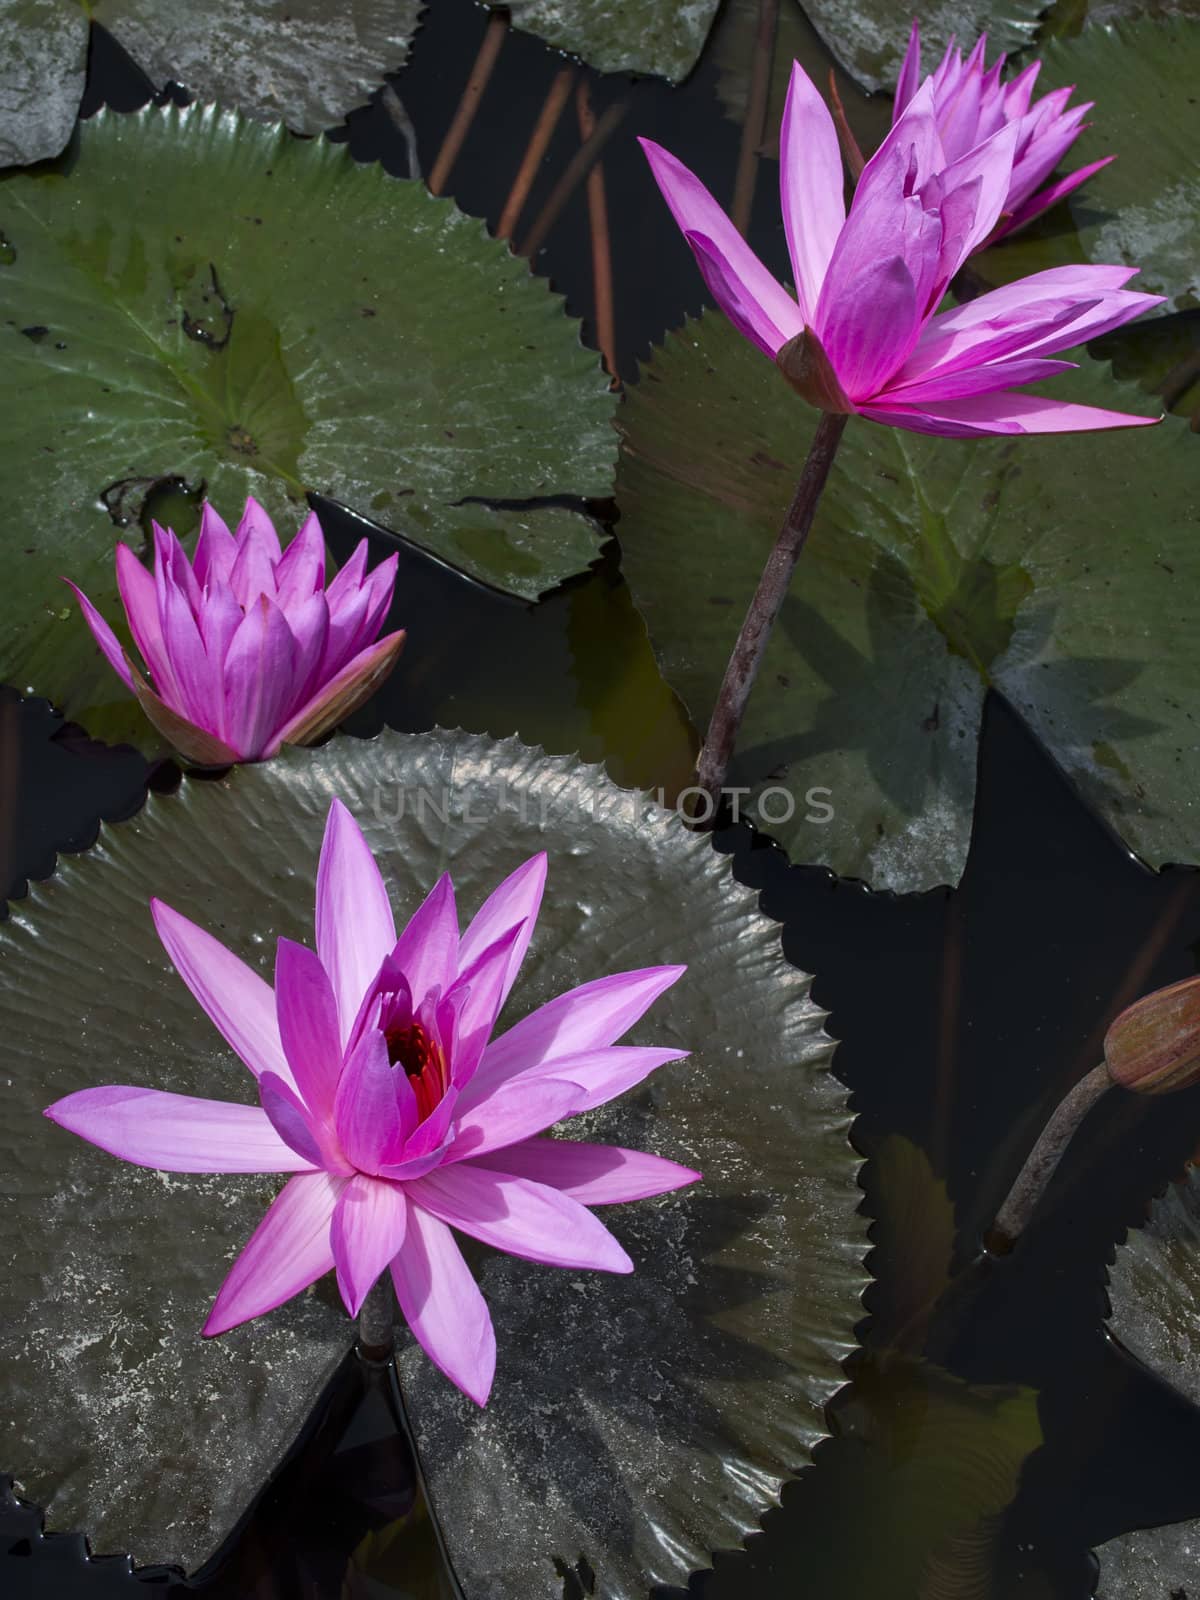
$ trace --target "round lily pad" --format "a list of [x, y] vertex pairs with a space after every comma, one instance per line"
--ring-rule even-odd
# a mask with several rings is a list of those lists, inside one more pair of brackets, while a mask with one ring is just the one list
[[[658, 75], [675, 82], [683, 80], [696, 65], [721, 0], [505, 0], [503, 9], [509, 12], [514, 26], [537, 34], [555, 48], [578, 56], [600, 72], [628, 71]], [[500, 0], [486, 0], [495, 9]]]
[[[1092, 803], [1140, 854], [1156, 864], [1194, 858], [1193, 811], [1200, 767], [1192, 708], [1200, 691], [1200, 667], [1193, 645], [1200, 622], [1200, 553], [1195, 438], [1179, 419], [1167, 418], [1157, 430], [969, 441], [923, 437], [852, 418], [748, 706], [730, 775], [744, 809], [783, 840], [792, 855], [900, 892], [958, 881], [969, 839], [980, 709], [987, 688], [999, 688], [1018, 708]], [[798, 478], [818, 414], [793, 397], [770, 364], [719, 315], [709, 314], [667, 338], [621, 409], [622, 458], [618, 479], [624, 569], [665, 673], [701, 729], [707, 722], [730, 650]], [[1083, 366], [1053, 386], [1063, 398], [1147, 415], [1156, 403], [1076, 352]]]
[[[1146, 1226], [1130, 1232], [1110, 1271], [1111, 1330], [1135, 1355], [1200, 1406], [1200, 1173], [1192, 1166], [1181, 1183], [1173, 1184], [1155, 1205]], [[1098, 1552], [1101, 1565], [1098, 1600], [1156, 1600], [1193, 1590], [1200, 1556], [1200, 1521], [1126, 1533], [1104, 1544]]]
[[1200, 160], [1194, 135], [1197, 110], [1195, 85], [1200, 74], [1200, 18], [1193, 15], [1086, 27], [1078, 37], [1053, 40], [1044, 50], [1038, 90], [1076, 84], [1078, 96], [1097, 103], [1088, 123], [1063, 166], [1074, 168], [1114, 153], [1118, 156], [1042, 222], [991, 249], [973, 263], [990, 284], [1081, 259], [1097, 263], [1123, 263], [1141, 270], [1131, 287], [1167, 295], [1168, 310], [1200, 305]]
[[57, 1528], [88, 1528], [95, 1548], [194, 1566], [226, 1533], [296, 1431], [351, 1332], [330, 1282], [216, 1342], [199, 1331], [228, 1265], [260, 1216], [272, 1179], [169, 1176], [127, 1166], [65, 1135], [40, 1115], [45, 1103], [91, 1084], [130, 1082], [213, 1097], [250, 1099], [251, 1082], [170, 968], [147, 911], [153, 893], [206, 927], [270, 978], [276, 934], [311, 941], [315, 864], [330, 797], [340, 796], [359, 818], [401, 915], [448, 869], [466, 912], [525, 857], [546, 847], [551, 871], [541, 921], [502, 1027], [561, 990], [610, 971], [683, 960], [690, 970], [635, 1030], [635, 1041], [693, 1048], [642, 1089], [564, 1128], [563, 1135], [643, 1147], [701, 1168], [702, 1185], [603, 1214], [636, 1263], [630, 1278], [558, 1271], [478, 1250], [474, 1263], [497, 1330], [500, 1364], [486, 1411], [465, 1400], [402, 1333], [400, 1376], [434, 1508], [468, 1600], [523, 1600], [556, 1588], [555, 1563], [587, 1562], [608, 1600], [642, 1600], [653, 1582], [683, 1583], [713, 1548], [737, 1544], [818, 1441], [860, 1308], [866, 1242], [845, 1093], [828, 1071], [831, 1046], [805, 976], [783, 960], [778, 933], [706, 838], [574, 758], [550, 758], [517, 743], [444, 733], [347, 739], [211, 781], [189, 779], [35, 888], [0, 929], [0, 1027], [7, 1047], [0, 1087], [0, 1243], [8, 1266], [0, 1293], [0, 1454]]
[[332, 126], [365, 101], [387, 73], [403, 66], [421, 8], [421, 0], [357, 0], [350, 6], [331, 0], [206, 0], [202, 27], [187, 0], [0, 0], [0, 166], [57, 157], [71, 136], [84, 88], [90, 17], [103, 24], [156, 85], [177, 81], [203, 99], [216, 99], [261, 120], [280, 120], [299, 133], [314, 134]]
[[562, 498], [609, 494], [615, 450], [607, 381], [556, 297], [476, 221], [414, 183], [356, 163], [346, 149], [200, 105], [97, 117], [81, 128], [79, 146], [58, 163], [0, 180], [0, 336], [8, 377], [0, 403], [0, 467], [8, 499], [0, 555], [7, 576], [0, 602], [0, 678], [49, 697], [98, 734], [102, 707], [129, 699], [98, 653], [59, 575], [69, 574], [110, 618], [119, 616], [112, 549], [119, 536], [141, 547], [146, 499], [181, 481], [235, 518], [248, 492], [264, 503], [285, 536], [303, 519], [307, 489], [345, 503], [494, 585], [530, 599], [588, 565], [601, 544], [596, 525]]

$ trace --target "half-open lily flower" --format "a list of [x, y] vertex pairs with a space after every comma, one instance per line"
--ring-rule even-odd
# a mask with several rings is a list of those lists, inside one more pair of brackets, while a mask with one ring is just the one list
[[[1034, 60], [1007, 85], [1000, 81], [1006, 57], [1002, 54], [989, 70], [985, 66], [986, 33], [965, 59], [952, 38], [940, 64], [930, 78], [939, 135], [947, 161], [956, 160], [1008, 124], [1015, 124], [1018, 130], [1010, 178], [1001, 213], [990, 234], [973, 248], [980, 249], [1021, 227], [1058, 202], [1116, 158], [1111, 155], [1091, 162], [1053, 183], [1046, 182], [1083, 129], [1083, 119], [1094, 102], [1068, 107], [1074, 86], [1056, 90], [1034, 101], [1031, 95], [1042, 63]], [[900, 119], [921, 83], [921, 49], [918, 24], [915, 20], [895, 95], [893, 121]]]
[[1162, 298], [1123, 290], [1136, 268], [1083, 265], [1041, 272], [938, 315], [947, 286], [971, 252], [993, 232], [1006, 204], [1020, 128], [1011, 121], [973, 149], [949, 162], [941, 141], [931, 82], [923, 83], [862, 173], [847, 216], [838, 136], [825, 103], [798, 63], [793, 68], [781, 134], [781, 210], [796, 286], [790, 294], [763, 265], [701, 182], [666, 150], [641, 140], [662, 193], [694, 253], [710, 291], [737, 329], [777, 362], [793, 386], [828, 413], [857, 413], [885, 425], [947, 436], [1038, 433], [1145, 425], [1153, 419], [1016, 392], [1016, 387], [1069, 370], [1073, 364], [1047, 357], [1130, 321]]
[[376, 638], [392, 602], [397, 562], [395, 554], [368, 573], [366, 539], [325, 589], [325, 540], [316, 514], [310, 514], [285, 552], [268, 515], [249, 497], [235, 535], [210, 505], [205, 505], [194, 560], [189, 561], [176, 535], [154, 524], [155, 569], [152, 575], [123, 541], [116, 544], [116, 574], [128, 625], [150, 676], [149, 684], [98, 610], [72, 582], [87, 622], [106, 659], [137, 698], [150, 721], [184, 757], [204, 766], [269, 759], [285, 744], [310, 744], [361, 705], [394, 667], [405, 638], [403, 630]]
[[351, 1315], [389, 1266], [401, 1309], [415, 1336], [437, 1366], [480, 1405], [486, 1402], [495, 1368], [495, 1340], [488, 1309], [453, 1238], [452, 1227], [508, 1253], [556, 1266], [630, 1273], [634, 1263], [587, 1207], [657, 1195], [692, 1182], [700, 1175], [663, 1158], [614, 1146], [537, 1137], [552, 1124], [606, 1102], [686, 1051], [616, 1044], [685, 968], [665, 966], [600, 977], [553, 999], [492, 1040], [491, 1033], [529, 944], [542, 897], [547, 858], [536, 855], [498, 886], [460, 936], [451, 878], [443, 876], [397, 938], [388, 892], [351, 813], [335, 799], [330, 809], [316, 881], [316, 952], [284, 938], [278, 941], [274, 990], [216, 939], [159, 901], [151, 909], [164, 946], [193, 995], [257, 1080], [260, 1106], [205, 1100], [143, 1087], [107, 1086], [72, 1093], [46, 1110], [52, 1120], [125, 1161], [166, 1171], [292, 1173], [221, 1287], [203, 1332], [212, 1336], [273, 1309], [332, 1269]]

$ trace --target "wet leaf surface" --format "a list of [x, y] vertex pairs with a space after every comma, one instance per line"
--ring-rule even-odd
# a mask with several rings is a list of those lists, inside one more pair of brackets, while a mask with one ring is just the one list
[[5, 0], [0, 7], [0, 167], [33, 162], [58, 155], [69, 139], [84, 88], [88, 45], [88, 19], [78, 0]]
[[718, 8], [719, 0], [615, 0], [507, 0], [504, 9], [510, 13], [515, 27], [538, 34], [554, 48], [576, 55], [600, 72], [629, 71], [656, 74], [675, 82], [686, 78], [697, 62]]
[[[449, 868], [466, 908], [535, 848], [551, 849], [551, 888], [512, 1016], [599, 972], [682, 958], [691, 970], [636, 1036], [696, 1047], [653, 1086], [590, 1116], [571, 1133], [656, 1150], [702, 1167], [704, 1185], [609, 1217], [638, 1266], [630, 1280], [549, 1271], [481, 1252], [477, 1268], [499, 1332], [499, 1376], [486, 1413], [467, 1406], [408, 1340], [399, 1355], [402, 1383], [433, 1505], [467, 1595], [527, 1597], [582, 1551], [615, 1600], [642, 1600], [651, 1581], [682, 1581], [713, 1544], [737, 1544], [820, 1437], [859, 1309], [865, 1241], [844, 1093], [827, 1070], [831, 1049], [805, 975], [784, 963], [776, 932], [707, 841], [579, 763], [458, 733], [345, 740], [212, 781], [188, 780], [33, 890], [1, 930], [0, 1028], [7, 1042], [2, 1119], [6, 1285], [1, 1451], [56, 1528], [87, 1526], [95, 1548], [193, 1565], [221, 1540], [293, 1437], [350, 1337], [329, 1283], [222, 1340], [202, 1342], [198, 1330], [225, 1269], [275, 1187], [271, 1179], [167, 1176], [125, 1166], [56, 1130], [39, 1115], [47, 1101], [90, 1083], [124, 1081], [236, 1099], [250, 1083], [167, 965], [146, 908], [152, 892], [207, 927], [267, 973], [276, 934], [310, 939], [314, 865], [330, 795], [339, 793], [358, 814], [402, 911]], [[115, 928], [121, 979], [113, 983]]]
[[11, 575], [0, 603], [0, 677], [50, 697], [100, 736], [132, 732], [127, 694], [100, 657], [59, 575], [68, 572], [112, 619], [118, 616], [112, 549], [118, 536], [144, 548], [147, 501], [181, 484], [235, 516], [247, 491], [262, 499], [287, 537], [305, 514], [304, 491], [317, 490], [373, 517], [494, 585], [530, 598], [586, 566], [600, 548], [597, 527], [566, 496], [606, 495], [611, 486], [613, 396], [558, 300], [477, 223], [423, 188], [356, 164], [344, 150], [200, 106], [95, 118], [69, 160], [0, 182], [0, 226], [9, 244], [0, 269], [0, 329], [10, 381], [0, 404], [0, 461], [9, 494], [1, 549]]
[[[1155, 431], [963, 442], [922, 437], [852, 419], [753, 693], [728, 782], [750, 788], [740, 803], [800, 860], [820, 862], [886, 889], [910, 890], [958, 880], [965, 859], [975, 778], [976, 736], [983, 693], [995, 685], [1018, 707], [1087, 796], [1135, 849], [1152, 861], [1190, 859], [1197, 773], [1192, 690], [1193, 587], [1200, 581], [1194, 436], [1170, 417]], [[665, 673], [700, 728], [707, 722], [726, 659], [799, 475], [816, 414], [792, 398], [771, 365], [720, 316], [708, 314], [667, 339], [622, 407], [619, 488], [623, 566]], [[1150, 414], [1154, 404], [1083, 356], [1083, 370], [1059, 379], [1054, 392], [1072, 400]]]

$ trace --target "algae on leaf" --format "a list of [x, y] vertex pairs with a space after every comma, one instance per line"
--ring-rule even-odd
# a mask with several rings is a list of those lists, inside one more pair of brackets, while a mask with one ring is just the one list
[[[914, 435], [852, 419], [749, 703], [729, 781], [752, 789], [742, 807], [780, 837], [792, 855], [900, 892], [958, 880], [969, 840], [980, 710], [988, 687], [1010, 698], [1091, 802], [1139, 853], [1155, 863], [1193, 858], [1200, 759], [1194, 721], [1200, 674], [1193, 642], [1200, 624], [1200, 495], [1193, 434], [1175, 418], [1153, 430], [967, 442]], [[805, 457], [817, 414], [790, 395], [774, 368], [723, 317], [707, 315], [666, 339], [618, 415], [623, 453], [618, 478], [624, 568], [664, 672], [701, 729], [706, 725], [726, 660]], [[1062, 398], [1150, 414], [1155, 405], [1081, 355], [1082, 370], [1054, 381]]]
[[299, 525], [309, 489], [345, 503], [490, 583], [530, 600], [588, 565], [600, 547], [599, 529], [570, 499], [610, 493], [615, 445], [610, 423], [615, 398], [556, 295], [450, 202], [353, 160], [344, 146], [306, 141], [208, 106], [93, 118], [69, 159], [0, 181], [0, 332], [9, 380], [0, 401], [0, 467], [8, 495], [0, 551], [10, 577], [0, 601], [0, 677], [51, 698], [96, 735], [138, 737], [139, 719], [95, 648], [59, 576], [66, 573], [115, 619], [114, 540], [144, 541], [146, 499], [174, 482], [205, 492], [228, 518], [252, 492], [285, 530]]

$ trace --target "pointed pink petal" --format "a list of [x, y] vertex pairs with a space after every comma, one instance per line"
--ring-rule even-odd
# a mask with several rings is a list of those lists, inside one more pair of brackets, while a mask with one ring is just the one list
[[127, 1162], [165, 1171], [222, 1173], [308, 1171], [313, 1165], [283, 1142], [261, 1107], [210, 1100], [132, 1086], [112, 1085], [79, 1091], [56, 1102], [43, 1113], [52, 1121]]
[[949, 437], [966, 437], [995, 434], [1014, 435], [1087, 431], [1155, 425], [1163, 418], [1132, 415], [1086, 405], [1066, 403], [1025, 394], [1003, 391], [999, 394], [970, 397], [909, 407], [880, 404], [861, 407], [862, 414], [878, 422], [915, 431]]
[[914, 182], [916, 187], [946, 165], [936, 124], [937, 120], [932, 81], [927, 79], [920, 86], [873, 156], [868, 161], [858, 181], [849, 216], [861, 207], [879, 199], [878, 190], [898, 201], [900, 194], [894, 180], [896, 165], [894, 156], [899, 154], [901, 170], [906, 173], [915, 167]]
[[133, 677], [122, 646], [108, 623], [79, 587], [68, 579], [64, 579], [79, 601], [85, 620], [105, 658], [129, 689], [133, 691]]
[[569, 1080], [578, 1087], [577, 1102], [574, 1111], [559, 1113], [563, 1116], [578, 1114], [607, 1102], [635, 1086], [663, 1065], [686, 1058], [688, 1050], [617, 1045], [563, 1054], [557, 1054], [517, 1072], [498, 1086], [472, 1096], [469, 1090], [464, 1091], [459, 1121], [460, 1132], [466, 1125], [468, 1116], [489, 1129], [491, 1122], [490, 1108], [499, 1097], [552, 1078]]
[[224, 698], [225, 738], [247, 760], [261, 759], [270, 747], [275, 734], [284, 721], [296, 688], [296, 642], [281, 611], [273, 600], [263, 595], [247, 610], [230, 643], [224, 663]]
[[914, 283], [904, 262], [897, 257], [867, 264], [856, 277], [840, 280], [840, 293], [823, 318], [820, 338], [848, 398], [855, 403], [872, 397], [904, 362], [918, 339], [920, 323]]
[[181, 542], [171, 530], [165, 529], [155, 521], [152, 525], [155, 553], [155, 569], [156, 579], [166, 575], [186, 603], [193, 616], [198, 616], [202, 595], [201, 589]]
[[131, 548], [121, 540], [116, 545], [116, 573], [122, 600], [134, 640], [153, 679], [155, 689], [160, 697], [178, 707], [178, 687], [170, 666], [160, 624], [155, 579], [138, 559]]
[[196, 725], [220, 737], [222, 708], [219, 675], [211, 669], [192, 607], [169, 567], [165, 570], [161, 557], [156, 577], [160, 626], [174, 681], [177, 687], [178, 709]]
[[240, 1254], [218, 1294], [202, 1332], [209, 1338], [273, 1309], [311, 1285], [335, 1265], [329, 1231], [334, 1207], [347, 1178], [321, 1173], [302, 1174], [286, 1183]]
[[1093, 162], [1081, 168], [1039, 191], [1013, 210], [1012, 214], [998, 227], [993, 237], [993, 242], [1000, 240], [1045, 212], [1083, 184], [1097, 172], [1116, 159], [1114, 154]]
[[517, 924], [500, 937], [491, 947], [470, 964], [460, 964], [460, 972], [442, 1003], [453, 1008], [451, 1061], [454, 1083], [464, 1086], [473, 1075], [488, 1041], [500, 1010], [513, 948], [523, 932], [523, 924]]
[[226, 584], [237, 555], [237, 545], [227, 525], [207, 500], [202, 511], [200, 532], [193, 561], [194, 574], [201, 587], [208, 587], [212, 584]]
[[744, 284], [732, 273], [729, 263], [707, 236], [695, 231], [686, 234], [685, 239], [692, 249], [704, 280], [716, 304], [739, 333], [772, 359], [783, 345], [803, 329], [803, 319], [798, 306], [793, 306], [786, 328], [781, 333], [773, 326], [765, 327], [759, 304], [747, 295]]
[[448, 1227], [421, 1207], [410, 1203], [405, 1244], [390, 1265], [399, 1304], [412, 1333], [436, 1367], [479, 1405], [486, 1404], [494, 1375], [496, 1352], [494, 1332], [487, 1306]]
[[384, 637], [358, 654], [329, 681], [321, 683], [313, 694], [276, 733], [266, 753], [270, 758], [283, 744], [308, 744], [347, 717], [370, 697], [389, 676], [397, 661], [406, 637], [405, 631], [401, 630]]
[[510, 1254], [556, 1266], [626, 1273], [633, 1271], [633, 1263], [614, 1237], [584, 1206], [546, 1185], [468, 1165], [440, 1169], [411, 1183], [407, 1191], [410, 1200], [454, 1228]]
[[899, 75], [894, 100], [892, 121], [896, 121], [907, 106], [920, 83], [920, 70], [921, 50], [918, 20], [914, 18], [908, 44]]
[[156, 898], [149, 902], [158, 936], [181, 977], [215, 1026], [256, 1078], [270, 1070], [289, 1083], [293, 1081], [283, 1050], [276, 1021], [274, 995], [268, 983], [212, 936]]
[[684, 235], [701, 234], [723, 266], [725, 275], [737, 289], [742, 314], [750, 318], [755, 342], [772, 355], [802, 328], [803, 322], [796, 304], [752, 251], [704, 185], [671, 154], [653, 142], [642, 138], [640, 142], [665, 200]]
[[274, 571], [275, 562], [281, 558], [279, 543], [270, 519], [260, 505], [250, 497], [247, 501], [236, 535], [238, 551], [228, 579], [229, 585], [244, 610], [249, 612], [256, 608], [263, 595], [274, 600], [277, 588]]
[[455, 1138], [445, 1160], [450, 1163], [481, 1155], [528, 1138], [585, 1109], [585, 1089], [566, 1077], [547, 1074], [509, 1080], [473, 1108], [457, 1117]]
[[509, 952], [497, 1012], [507, 998], [528, 948], [539, 913], [547, 872], [547, 854], [541, 851], [507, 877], [487, 898], [462, 936], [458, 958], [460, 971], [464, 972], [507, 930], [520, 923], [521, 930]]
[[336, 1002], [328, 975], [315, 953], [289, 939], [279, 938], [275, 969], [275, 1005], [282, 1047], [292, 1069], [297, 1090], [315, 1117], [327, 1121], [332, 1115], [335, 1094], [343, 1063]]
[[313, 1131], [311, 1115], [297, 1094], [274, 1073], [265, 1073], [258, 1082], [262, 1106], [275, 1130], [286, 1145], [315, 1169], [326, 1167], [320, 1142]]
[[367, 1294], [404, 1244], [408, 1209], [402, 1189], [394, 1184], [359, 1174], [351, 1179], [339, 1196], [332, 1220], [331, 1241], [339, 1289], [349, 1314], [353, 1317], [357, 1315]]
[[278, 605], [290, 616], [291, 607], [301, 605], [324, 587], [325, 547], [324, 534], [315, 511], [310, 513], [276, 565], [275, 578]]
[[408, 979], [414, 1006], [418, 1006], [429, 991], [437, 986], [444, 993], [454, 981], [458, 971], [459, 936], [453, 884], [448, 874], [443, 874], [398, 937], [392, 955], [392, 962]]
[[549, 1001], [488, 1045], [475, 1077], [464, 1092], [465, 1106], [477, 1104], [487, 1090], [540, 1062], [609, 1046], [631, 1028], [659, 996], [685, 973], [685, 966], [663, 966], [610, 975], [590, 982]]
[[397, 1098], [397, 1080], [405, 1078], [402, 1070], [393, 1069], [389, 1061], [386, 1039], [376, 1028], [366, 1030], [348, 1057], [339, 1082], [334, 1105], [334, 1119], [340, 1146], [351, 1165], [371, 1174], [392, 1157], [391, 1152], [399, 1145], [404, 1133]]
[[359, 542], [348, 561], [339, 570], [330, 583], [326, 592], [331, 612], [335, 616], [340, 615], [343, 609], [352, 604], [361, 590], [365, 577], [368, 554], [368, 542], [364, 536]]
[[242, 515], [236, 530], [236, 541], [240, 549], [245, 549], [247, 545], [256, 545], [272, 564], [280, 560], [282, 554], [279, 540], [272, 521], [260, 503], [252, 496], [248, 496], [245, 502]]
[[845, 218], [843, 164], [835, 124], [824, 101], [799, 63], [794, 61], [782, 120], [780, 150], [780, 191], [784, 227], [795, 280], [796, 295], [804, 322], [811, 324], [827, 268]]
[[1008, 123], [990, 138], [948, 166], [941, 175], [945, 193], [950, 196], [958, 188], [964, 188], [978, 180], [980, 185], [972, 222], [958, 248], [948, 259], [944, 257], [939, 265], [945, 282], [952, 279], [968, 255], [990, 235], [1005, 206], [1016, 148], [1017, 126]]
[[1027, 383], [1043, 380], [1077, 368], [1078, 363], [1040, 358], [1016, 358], [966, 368], [947, 374], [935, 371], [907, 385], [890, 386], [877, 398], [898, 405], [920, 404], [978, 394], [986, 394]]
[[661, 1157], [620, 1147], [551, 1138], [535, 1138], [495, 1151], [479, 1160], [477, 1164], [487, 1169], [530, 1180], [556, 1189], [586, 1206], [634, 1201], [675, 1190], [699, 1180], [702, 1174]]
[[394, 919], [382, 877], [357, 823], [342, 802], [334, 798], [330, 807], [317, 874], [316, 935], [318, 954], [331, 982], [338, 1007], [341, 1043], [346, 1045], [361, 1002], [396, 941]]

